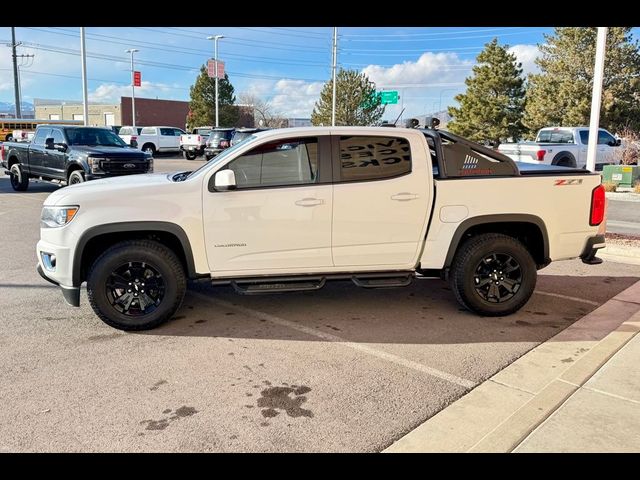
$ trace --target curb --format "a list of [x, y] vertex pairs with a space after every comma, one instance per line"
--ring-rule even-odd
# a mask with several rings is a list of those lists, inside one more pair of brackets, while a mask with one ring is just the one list
[[382, 453], [437, 452], [511, 452], [534, 430], [555, 411], [611, 358], [619, 350], [640, 331], [640, 280], [563, 331], [535, 348], [455, 402], [386, 448]]
[[609, 261], [620, 263], [627, 263], [636, 265], [640, 265], [640, 248], [635, 247], [623, 246], [612, 243], [610, 240], [606, 242], [606, 247], [598, 251], [597, 256]]

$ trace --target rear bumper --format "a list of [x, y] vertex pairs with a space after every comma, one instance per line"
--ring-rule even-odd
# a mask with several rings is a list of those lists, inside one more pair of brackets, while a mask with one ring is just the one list
[[36, 269], [39, 274], [42, 278], [48, 282], [53, 284], [59, 286], [62, 292], [64, 298], [67, 304], [71, 306], [78, 307], [80, 306], [80, 287], [72, 287], [62, 286], [54, 280], [46, 276], [40, 264], [38, 264]]
[[598, 264], [602, 263], [602, 259], [595, 256], [598, 250], [605, 247], [606, 245], [605, 239], [604, 235], [597, 235], [592, 237], [588, 238], [587, 243], [580, 257], [583, 263], [590, 264]]
[[180, 148], [181, 151], [185, 151], [190, 153], [194, 153], [198, 155], [202, 155], [204, 151], [204, 146], [202, 145], [181, 145]]

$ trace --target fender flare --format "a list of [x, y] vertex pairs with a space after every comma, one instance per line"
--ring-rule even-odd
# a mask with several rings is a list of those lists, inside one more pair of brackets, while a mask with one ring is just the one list
[[87, 230], [82, 234], [77, 243], [74, 253], [73, 261], [72, 280], [73, 286], [80, 286], [81, 280], [82, 259], [86, 246], [90, 240], [101, 235], [112, 233], [117, 233], [139, 231], [152, 231], [169, 233], [174, 235], [179, 241], [183, 249], [185, 257], [187, 269], [187, 274], [189, 278], [196, 278], [197, 276], [193, 254], [189, 239], [183, 228], [176, 224], [170, 222], [154, 221], [143, 221], [139, 222], [122, 222], [98, 225]]
[[507, 223], [525, 223], [535, 225], [541, 231], [543, 242], [543, 252], [544, 262], [550, 263], [549, 256], [549, 242], [548, 235], [545, 223], [540, 217], [529, 214], [494, 214], [490, 215], [484, 215], [472, 217], [465, 220], [459, 224], [452, 238], [447, 254], [443, 268], [450, 268], [454, 257], [463, 238], [464, 233], [472, 227], [484, 224]]

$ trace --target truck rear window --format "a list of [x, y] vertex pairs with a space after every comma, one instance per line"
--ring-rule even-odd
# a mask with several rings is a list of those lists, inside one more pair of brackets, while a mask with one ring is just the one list
[[536, 142], [543, 143], [573, 143], [573, 136], [572, 132], [568, 131], [556, 130], [544, 130], [539, 132], [538, 139], [537, 137]]

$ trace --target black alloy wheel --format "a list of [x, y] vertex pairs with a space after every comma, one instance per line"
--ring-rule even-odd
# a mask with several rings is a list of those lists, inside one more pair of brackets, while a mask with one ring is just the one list
[[500, 303], [510, 300], [518, 291], [522, 284], [522, 268], [516, 259], [507, 253], [494, 253], [483, 258], [475, 269], [474, 282], [476, 293], [484, 300], [488, 302]]
[[114, 309], [121, 314], [134, 317], [150, 314], [158, 308], [165, 296], [165, 282], [157, 268], [145, 262], [130, 262], [121, 265], [111, 272], [105, 285], [107, 298]]

